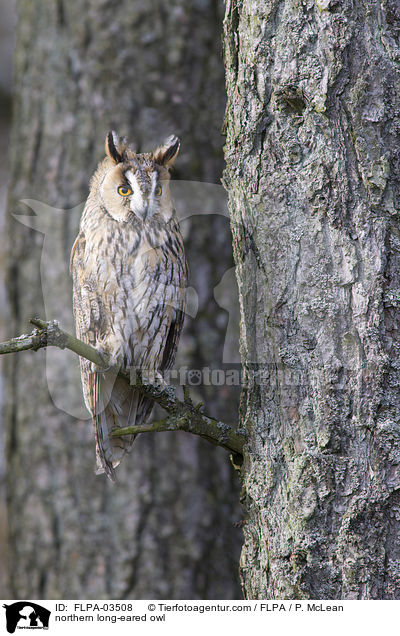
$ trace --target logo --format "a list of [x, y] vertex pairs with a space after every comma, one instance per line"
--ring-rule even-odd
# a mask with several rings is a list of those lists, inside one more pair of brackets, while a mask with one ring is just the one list
[[51, 612], [45, 608], [39, 605], [29, 601], [24, 601], [2, 606], [6, 609], [6, 623], [7, 631], [12, 634], [15, 632], [16, 628], [21, 629], [48, 629], [49, 620]]

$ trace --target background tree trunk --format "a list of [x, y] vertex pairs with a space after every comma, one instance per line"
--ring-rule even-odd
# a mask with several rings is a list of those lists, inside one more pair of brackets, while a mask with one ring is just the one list
[[[229, 193], [243, 327], [241, 336], [242, 356], [249, 382], [241, 403], [241, 418], [250, 435], [242, 471], [248, 514], [240, 572], [248, 598], [387, 599], [400, 598], [399, 341], [399, 209], [400, 9], [393, 0], [359, 2], [328, 0], [250, 0], [241, 4], [228, 0], [225, 21], [225, 43], [228, 99], [227, 112], [226, 180]], [[253, 371], [260, 370], [255, 383]]]
[[[1, 61], [0, 70], [0, 144], [4, 151], [0, 156], [0, 235], [5, 236], [5, 222], [7, 202], [8, 168], [7, 154], [11, 112], [12, 72], [12, 56], [14, 44], [15, 28], [15, 0], [10, 0], [2, 9], [2, 17], [0, 25], [0, 57]], [[5, 446], [5, 431], [3, 415], [3, 399], [4, 389], [3, 362], [0, 355], [0, 598], [7, 598], [7, 592], [7, 519], [5, 489], [6, 468], [4, 456]], [[3, 240], [0, 244], [0, 341], [6, 340], [8, 331], [8, 321], [5, 283], [7, 242]]]
[[[24, 332], [33, 313], [59, 319], [65, 328], [71, 323], [71, 285], [67, 273], [69, 253], [79, 224], [79, 204], [85, 199], [91, 174], [103, 154], [105, 132], [112, 127], [147, 151], [173, 132], [183, 138], [177, 177], [218, 182], [222, 170], [221, 127], [224, 104], [223, 69], [219, 46], [221, 3], [176, 0], [140, 2], [100, 0], [42, 3], [20, 0], [15, 68], [15, 101], [12, 140], [8, 283], [11, 317], [7, 337]], [[55, 357], [43, 352], [10, 357], [7, 390], [9, 551], [11, 567], [10, 597], [21, 598], [153, 598], [240, 598], [236, 572], [242, 534], [231, 524], [240, 518], [237, 481], [225, 452], [184, 434], [141, 435], [118, 471], [118, 485], [112, 486], [104, 476], [94, 476], [94, 444], [91, 425], [56, 408], [66, 403], [70, 414], [81, 412], [80, 393], [69, 380], [72, 367], [77, 371], [76, 362], [64, 352]], [[232, 266], [228, 221], [222, 217], [210, 218], [210, 233], [204, 230], [204, 216], [201, 223], [195, 217], [185, 224], [188, 256], [199, 262], [192, 285], [200, 274], [205, 290], [199, 306], [205, 308], [222, 273]], [[209, 359], [193, 323], [189, 318], [179, 361], [197, 369], [199, 359]], [[228, 315], [216, 307], [214, 319], [208, 317], [208, 336], [214, 343], [215, 365], [223, 345]], [[225, 392], [220, 400], [213, 398], [206, 408], [231, 422], [235, 417], [235, 394]], [[30, 202], [38, 217], [22, 219], [26, 228], [11, 217], [11, 213], [28, 214], [20, 199], [30, 198], [53, 207]], [[44, 300], [41, 293], [39, 265], [43, 249], [42, 276]]]

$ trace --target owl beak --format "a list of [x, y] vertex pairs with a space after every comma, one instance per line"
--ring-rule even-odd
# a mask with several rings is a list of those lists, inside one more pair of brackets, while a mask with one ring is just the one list
[[145, 202], [142, 210], [142, 214], [141, 215], [144, 221], [146, 221], [149, 213], [149, 203], [147, 202]]
[[131, 202], [131, 211], [139, 218], [144, 221], [146, 221], [149, 214], [150, 208], [149, 201], [142, 197], [140, 201], [136, 200]]

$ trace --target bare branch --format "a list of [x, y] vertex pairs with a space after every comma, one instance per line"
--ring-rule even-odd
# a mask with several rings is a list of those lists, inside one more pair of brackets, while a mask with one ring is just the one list
[[[221, 422], [204, 414], [201, 410], [202, 404], [195, 406], [190, 398], [187, 388], [185, 386], [183, 403], [177, 398], [174, 387], [147, 383], [138, 370], [133, 375], [114, 367], [114, 371], [147, 397], [152, 399], [168, 412], [168, 418], [140, 426], [132, 426], [113, 430], [113, 436], [117, 436], [150, 432], [173, 431], [185, 431], [199, 436], [238, 455], [242, 455], [245, 439], [244, 434]], [[35, 351], [48, 346], [55, 346], [62, 349], [66, 348], [96, 364], [101, 369], [110, 369], [109, 362], [93, 347], [76, 338], [59, 327], [58, 321], [47, 322], [35, 317], [30, 322], [36, 327], [31, 334], [21, 336], [0, 344], [0, 354], [15, 353], [31, 349]]]
[[197, 435], [216, 445], [221, 446], [227, 450], [236, 454], [243, 454], [244, 436], [231, 428], [230, 426], [211, 418], [197, 410], [193, 410], [186, 404], [181, 402], [175, 398], [175, 414], [171, 414], [166, 418], [162, 420], [152, 422], [148, 424], [117, 429], [113, 431], [112, 435], [116, 437], [123, 435], [135, 434], [148, 432], [183, 431]]

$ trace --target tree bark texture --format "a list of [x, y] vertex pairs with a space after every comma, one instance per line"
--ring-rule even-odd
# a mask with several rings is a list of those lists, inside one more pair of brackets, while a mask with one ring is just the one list
[[[28, 318], [37, 315], [58, 319], [67, 330], [71, 325], [71, 284], [67, 273], [69, 253], [78, 228], [80, 205], [88, 193], [88, 181], [103, 153], [105, 133], [111, 128], [135, 142], [139, 151], [148, 151], [172, 132], [183, 139], [177, 177], [218, 182], [222, 169], [221, 127], [224, 106], [223, 67], [219, 52], [221, 5], [215, 1], [136, 1], [84, 0], [37, 3], [20, 0], [17, 46], [15, 57], [15, 99], [11, 165], [12, 176], [8, 226], [9, 254], [8, 283], [11, 317], [7, 338], [27, 331]], [[9, 363], [7, 425], [9, 549], [11, 567], [10, 598], [240, 598], [237, 569], [242, 534], [232, 524], [240, 518], [236, 479], [226, 452], [183, 433], [140, 436], [118, 471], [116, 487], [94, 472], [94, 439], [89, 421], [70, 416], [56, 405], [68, 404], [68, 413], [79, 413], [81, 397], [68, 380], [75, 363], [66, 350], [55, 358], [42, 352], [13, 355]], [[202, 233], [196, 233], [196, 218], [186, 222], [188, 260], [203, 253], [203, 277], [206, 289], [220, 273], [232, 266], [228, 222], [222, 216], [208, 219], [219, 228], [219, 251], [216, 255], [202, 219]], [[197, 367], [195, 353], [203, 348], [193, 325], [191, 335], [183, 339], [179, 363]], [[221, 349], [227, 317], [223, 311], [214, 325], [209, 321], [210, 335]], [[233, 392], [218, 402], [218, 417], [235, 420]], [[29, 198], [37, 216], [32, 217], [20, 200]], [[26, 215], [22, 225], [12, 218], [13, 213]], [[46, 216], [46, 228], [41, 230], [41, 212]]]
[[249, 435], [242, 472], [248, 516], [241, 562], [241, 573], [247, 598], [400, 599], [400, 405], [399, 328], [400, 252], [399, 211], [400, 83], [400, 11], [397, 1], [311, 0], [227, 0], [224, 34], [228, 98], [226, 117], [226, 173], [242, 318], [241, 351], [248, 382], [242, 396], [241, 419]]

